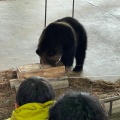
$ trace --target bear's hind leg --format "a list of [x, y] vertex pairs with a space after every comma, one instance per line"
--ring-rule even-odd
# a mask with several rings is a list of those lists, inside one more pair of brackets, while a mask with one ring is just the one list
[[76, 52], [75, 59], [76, 57], [76, 65], [73, 69], [73, 71], [78, 72], [82, 71], [83, 70], [84, 60], [86, 55], [86, 51], [83, 49], [84, 50], [81, 49], [80, 51], [79, 47]]

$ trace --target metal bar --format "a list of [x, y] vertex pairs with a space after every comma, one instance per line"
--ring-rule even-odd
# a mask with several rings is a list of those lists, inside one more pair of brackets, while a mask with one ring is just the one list
[[113, 101], [115, 101], [120, 100], [120, 96], [116, 96], [114, 97], [103, 99], [100, 100], [105, 103], [106, 103], [110, 102], [109, 111], [109, 113], [108, 113], [110, 117], [112, 114], [112, 105]]
[[74, 19], [74, 0], [73, 1], [72, 12], [72, 16]]
[[101, 101], [103, 101], [105, 103], [113, 101], [120, 100], [120, 96], [117, 96], [108, 98], [104, 99], [101, 99]]
[[44, 27], [46, 27], [46, 23], [47, 13], [47, 0], [45, 0], [45, 20]]
[[109, 116], [113, 115], [112, 114], [112, 105], [113, 101], [110, 101], [109, 113]]

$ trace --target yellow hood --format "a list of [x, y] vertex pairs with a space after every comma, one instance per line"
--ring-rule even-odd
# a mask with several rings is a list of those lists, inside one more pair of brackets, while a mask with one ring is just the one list
[[11, 118], [7, 119], [8, 120], [47, 120], [48, 119], [48, 115], [49, 107], [55, 102], [53, 101], [48, 101], [48, 102], [41, 104], [43, 103], [29, 103], [19, 107], [20, 108], [15, 109], [15, 111], [13, 111]]

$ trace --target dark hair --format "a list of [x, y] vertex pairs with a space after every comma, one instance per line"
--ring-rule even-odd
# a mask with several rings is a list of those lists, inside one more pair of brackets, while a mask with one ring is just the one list
[[69, 93], [64, 96], [56, 102], [54, 106], [51, 107], [49, 112], [50, 112], [49, 120], [108, 120], [108, 116], [106, 112], [99, 102], [98, 99], [93, 96], [92, 96], [89, 94], [82, 93], [78, 92], [73, 92], [75, 93]]
[[19, 106], [24, 105], [24, 104], [33, 102], [44, 103], [51, 100], [54, 100], [55, 96], [55, 93], [51, 84], [46, 79], [39, 77], [31, 77], [26, 79], [21, 83], [21, 84], [16, 94], [16, 102]]

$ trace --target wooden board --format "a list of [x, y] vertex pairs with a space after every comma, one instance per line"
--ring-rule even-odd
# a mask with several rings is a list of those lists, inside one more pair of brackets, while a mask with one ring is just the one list
[[[69, 87], [69, 83], [68, 80], [64, 78], [65, 79], [59, 80], [58, 79], [49, 81], [55, 90], [56, 89], [60, 89]], [[13, 90], [14, 87], [16, 91], [17, 91], [19, 87], [22, 82], [23, 81], [25, 80], [12, 79], [10, 81], [9, 79], [10, 85], [10, 86]]]
[[44, 65], [44, 67], [40, 64], [38, 63], [34, 63], [36, 64], [31, 64], [20, 66], [17, 67], [17, 75], [18, 79], [23, 79], [33, 76], [38, 76], [48, 78], [59, 78], [64, 77], [65, 73], [65, 66], [61, 65], [61, 66], [52, 67], [48, 65]]

